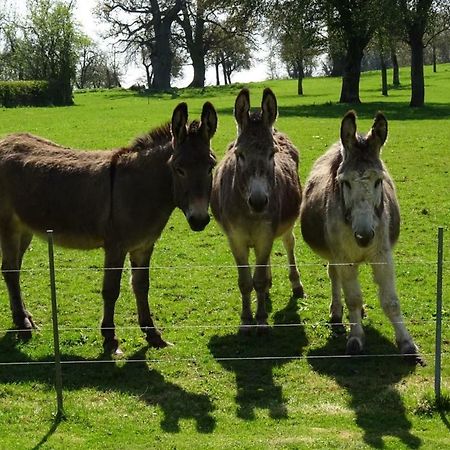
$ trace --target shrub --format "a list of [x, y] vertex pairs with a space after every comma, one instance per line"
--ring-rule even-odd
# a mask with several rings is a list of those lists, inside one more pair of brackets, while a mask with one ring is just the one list
[[0, 105], [4, 107], [29, 106], [46, 106], [52, 103], [50, 96], [49, 83], [46, 81], [33, 80], [29, 81], [0, 81]]

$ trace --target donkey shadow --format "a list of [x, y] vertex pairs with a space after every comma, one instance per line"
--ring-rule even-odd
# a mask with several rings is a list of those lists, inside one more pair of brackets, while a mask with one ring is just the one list
[[215, 334], [210, 340], [208, 346], [213, 357], [227, 370], [236, 373], [236, 391], [237, 417], [246, 420], [255, 420], [255, 408], [267, 409], [271, 418], [276, 419], [288, 418], [287, 409], [281, 386], [275, 383], [273, 371], [292, 360], [289, 356], [296, 357], [302, 355], [302, 350], [307, 344], [307, 338], [303, 326], [289, 326], [289, 324], [300, 324], [300, 318], [297, 312], [297, 302], [296, 298], [291, 298], [285, 308], [273, 314], [274, 325], [287, 325], [279, 327], [272, 328], [267, 335], [244, 335], [240, 333], [221, 336]]
[[[166, 380], [161, 372], [149, 367], [145, 361], [147, 348], [143, 348], [128, 358], [128, 362], [119, 365], [114, 362], [104, 364], [104, 355], [100, 355], [97, 360], [90, 360], [71, 354], [62, 355], [61, 360], [79, 361], [82, 366], [82, 376], [78, 364], [62, 365], [63, 388], [65, 391], [86, 388], [94, 388], [106, 393], [112, 391], [131, 395], [141, 400], [148, 406], [157, 406], [162, 410], [163, 416], [160, 425], [162, 430], [169, 433], [176, 433], [180, 431], [180, 419], [194, 419], [197, 431], [201, 433], [212, 433], [216, 425], [215, 419], [212, 415], [214, 408], [212, 403], [208, 396], [187, 391], [178, 385]], [[45, 365], [20, 366], [11, 366], [0, 372], [0, 383], [16, 383], [33, 381], [54, 385], [53, 366]], [[31, 359], [16, 346], [11, 335], [7, 335], [0, 340], [0, 361], [5, 362], [38, 362], [53, 361], [50, 355], [39, 360]]]
[[[333, 379], [350, 394], [349, 406], [353, 409], [356, 415], [356, 423], [364, 432], [364, 442], [374, 448], [384, 448], [383, 436], [394, 436], [401, 440], [402, 444], [409, 448], [419, 448], [422, 443], [421, 439], [411, 433], [412, 423], [406, 418], [406, 410], [400, 395], [395, 385], [414, 371], [415, 367], [407, 363], [402, 357], [382, 357], [345, 359], [315, 358], [324, 355], [339, 355], [345, 347], [345, 336], [336, 337], [330, 336], [326, 344], [321, 348], [312, 350], [308, 354], [308, 361], [314, 371], [327, 376]], [[365, 326], [366, 339], [368, 348], [377, 348], [377, 353], [397, 355], [398, 350], [391, 342], [370, 326]]]

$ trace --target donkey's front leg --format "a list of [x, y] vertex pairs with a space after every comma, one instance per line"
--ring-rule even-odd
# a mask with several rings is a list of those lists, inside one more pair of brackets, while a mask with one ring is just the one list
[[361, 324], [362, 314], [362, 295], [358, 279], [358, 267], [355, 265], [342, 265], [338, 266], [334, 266], [343, 288], [345, 299], [349, 314], [350, 328], [350, 334], [347, 342], [346, 349], [346, 354], [359, 354], [363, 350], [364, 344], [364, 332]]
[[269, 288], [270, 280], [268, 276], [268, 269], [270, 262], [270, 256], [273, 240], [269, 235], [264, 239], [263, 239], [255, 245], [255, 269], [253, 279], [253, 283], [257, 296], [257, 305], [256, 316], [255, 316], [257, 325], [263, 327], [258, 329], [258, 333], [265, 333], [268, 329], [268, 321], [267, 323], [268, 314], [266, 308], [267, 293]]
[[106, 353], [121, 353], [119, 346], [119, 342], [115, 334], [114, 314], [116, 301], [117, 301], [120, 291], [121, 278], [126, 252], [122, 249], [114, 247], [105, 247], [104, 275], [102, 293], [104, 305], [103, 319], [101, 325], [101, 332], [104, 339], [103, 347]]
[[342, 322], [343, 316], [343, 307], [341, 299], [341, 292], [342, 288], [337, 268], [335, 264], [331, 262], [328, 265], [328, 275], [330, 280], [331, 286], [331, 297], [332, 297], [330, 305], [330, 324], [332, 328], [332, 332], [336, 334], [341, 334], [345, 333], [345, 328]]
[[146, 335], [146, 339], [150, 347], [162, 348], [172, 344], [163, 340], [160, 333], [155, 326], [151, 315], [148, 298], [149, 287], [150, 283], [149, 274], [149, 265], [154, 246], [153, 245], [149, 248], [137, 250], [130, 253], [130, 259], [132, 270], [131, 282], [136, 301], [140, 328]]
[[253, 316], [251, 306], [251, 293], [253, 289], [253, 284], [248, 260], [249, 256], [249, 249], [246, 242], [231, 236], [229, 236], [229, 244], [235, 260], [238, 272], [238, 283], [241, 295], [242, 301], [241, 323], [240, 332], [243, 333], [248, 334], [251, 330], [250, 326], [253, 325]]
[[392, 259], [389, 254], [386, 262], [372, 264], [372, 268], [374, 279], [379, 289], [379, 300], [386, 315], [390, 320], [395, 330], [396, 342], [401, 354], [412, 355], [412, 360], [417, 363], [424, 364], [419, 354], [418, 348], [404, 325], [400, 307], [400, 303], [396, 292], [394, 268]]

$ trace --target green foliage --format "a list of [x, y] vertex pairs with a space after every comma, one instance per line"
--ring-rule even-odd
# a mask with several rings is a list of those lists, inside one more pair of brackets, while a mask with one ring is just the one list
[[[40, 328], [28, 343], [17, 342], [14, 335], [4, 331], [12, 325], [6, 287], [0, 282], [0, 363], [21, 362], [25, 365], [0, 365], [0, 448], [103, 449], [191, 448], [220, 449], [363, 449], [450, 448], [449, 410], [418, 414], [433, 385], [436, 235], [437, 225], [445, 226], [444, 262], [450, 260], [448, 240], [450, 201], [448, 193], [448, 143], [450, 139], [450, 66], [439, 66], [436, 75], [426, 68], [427, 106], [420, 109], [409, 108], [409, 86], [391, 90], [387, 99], [379, 95], [379, 73], [365, 73], [361, 80], [361, 98], [364, 103], [357, 108], [359, 131], [369, 131], [376, 110], [383, 110], [389, 121], [389, 138], [382, 155], [396, 183], [402, 214], [402, 230], [394, 255], [397, 271], [397, 286], [406, 323], [428, 362], [428, 367], [409, 367], [397, 354], [392, 328], [381, 310], [368, 267], [361, 267], [361, 280], [367, 315], [363, 323], [367, 336], [367, 355], [353, 360], [342, 359], [346, 338], [332, 338], [326, 323], [331, 292], [324, 263], [303, 244], [298, 228], [296, 254], [308, 298], [292, 302], [283, 246], [277, 240], [273, 253], [273, 282], [269, 323], [275, 325], [268, 336], [238, 336], [240, 297], [234, 264], [226, 239], [213, 220], [202, 234], [191, 232], [181, 211], [175, 211], [154, 250], [151, 272], [150, 304], [157, 324], [174, 347], [160, 350], [148, 349], [137, 325], [135, 302], [128, 281], [130, 269], [125, 267], [120, 298], [116, 306], [116, 326], [125, 358], [110, 361], [102, 352], [99, 322], [102, 311], [101, 288], [103, 252], [55, 249], [66, 420], [54, 422], [55, 403], [53, 357], [46, 243], [36, 237], [25, 256], [22, 285], [26, 303]], [[174, 107], [181, 101], [188, 102], [190, 119], [198, 118], [204, 101], [211, 100], [219, 112], [219, 126], [212, 145], [219, 159], [236, 133], [232, 109], [241, 84], [218, 88], [179, 90], [177, 99], [170, 95], [145, 97], [123, 90], [75, 93], [76, 108], [19, 108], [0, 111], [0, 135], [27, 130], [67, 146], [86, 149], [121, 147], [140, 134], [169, 120]], [[314, 161], [338, 138], [341, 118], [348, 106], [335, 103], [341, 80], [335, 78], [305, 79], [306, 96], [298, 98], [295, 80], [249, 84], [252, 107], [259, 107], [263, 88], [269, 85], [276, 93], [280, 110], [277, 128], [289, 135], [301, 152], [300, 177], [305, 180]], [[449, 266], [444, 264], [443, 393], [450, 390], [449, 326]], [[409, 67], [400, 73], [406, 81]]]
[[27, 106], [45, 106], [51, 104], [51, 96], [49, 88], [49, 83], [45, 81], [0, 81], [0, 106], [6, 107]]

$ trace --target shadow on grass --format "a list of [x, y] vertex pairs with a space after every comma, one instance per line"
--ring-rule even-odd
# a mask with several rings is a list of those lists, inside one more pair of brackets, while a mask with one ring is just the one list
[[[276, 325], [288, 325], [283, 327], [275, 327], [266, 335], [260, 336], [256, 335], [228, 334], [223, 336], [215, 335], [210, 340], [208, 346], [215, 359], [227, 370], [236, 373], [236, 389], [237, 417], [246, 420], [255, 420], [255, 408], [268, 409], [270, 417], [274, 419], [283, 419], [288, 417], [286, 405], [281, 386], [276, 384], [273, 375], [273, 370], [289, 362], [289, 356], [301, 356], [303, 347], [307, 345], [307, 338], [303, 327], [293, 326], [289, 328], [288, 324], [300, 324], [300, 318], [297, 312], [297, 299], [291, 298], [285, 308], [275, 313], [273, 317]], [[276, 356], [280, 359], [270, 359]]]
[[[178, 385], [164, 379], [163, 375], [158, 371], [149, 367], [145, 361], [147, 348], [145, 347], [132, 355], [121, 365], [114, 362], [105, 362], [105, 356], [101, 354], [97, 360], [98, 364], [92, 364], [95, 360], [90, 360], [72, 355], [62, 355], [62, 361], [76, 361], [80, 364], [63, 365], [63, 391], [76, 390], [83, 388], [94, 388], [107, 393], [113, 391], [135, 396], [150, 406], [158, 406], [163, 411], [163, 418], [160, 425], [162, 430], [169, 433], [176, 433], [180, 431], [179, 423], [181, 419], [195, 419], [197, 431], [201, 433], [212, 433], [216, 425], [215, 420], [212, 413], [214, 409], [211, 401], [207, 395], [188, 392]], [[10, 366], [0, 372], [0, 383], [16, 383], [34, 381], [54, 386], [54, 374], [53, 365], [44, 364], [40, 365], [34, 363], [52, 361], [52, 355], [39, 360], [32, 360], [15, 345], [15, 340], [10, 333], [0, 339], [0, 357], [3, 362], [33, 362], [33, 365]], [[59, 424], [55, 422], [36, 448], [45, 443], [57, 428]], [[100, 370], [106, 364], [108, 365], [107, 370]]]
[[[399, 102], [367, 102], [357, 105], [353, 105], [334, 103], [311, 104], [290, 106], [279, 105], [279, 113], [280, 117], [301, 117], [324, 118], [340, 118], [350, 109], [354, 109], [357, 113], [359, 118], [364, 119], [372, 119], [377, 111], [381, 111], [387, 116], [388, 120], [421, 120], [440, 119], [447, 120], [450, 114], [450, 104], [438, 103], [429, 103], [425, 106], [420, 108], [411, 108], [407, 104]], [[231, 104], [230, 107], [217, 109], [218, 114], [233, 114], [233, 108]]]
[[[406, 410], [396, 386], [401, 380], [409, 375], [414, 371], [415, 367], [408, 364], [400, 357], [340, 359], [314, 358], [318, 356], [342, 354], [342, 350], [345, 346], [345, 336], [337, 338], [330, 337], [325, 346], [309, 352], [309, 363], [314, 371], [333, 379], [349, 393], [350, 397], [349, 405], [355, 412], [357, 425], [364, 431], [364, 441], [373, 448], [384, 448], [383, 436], [393, 436], [398, 438], [406, 447], [415, 449], [420, 447], [422, 443], [420, 439], [412, 434], [412, 425], [406, 416]], [[367, 348], [376, 348], [379, 354], [397, 354], [398, 350], [392, 343], [370, 326], [365, 326]]]

